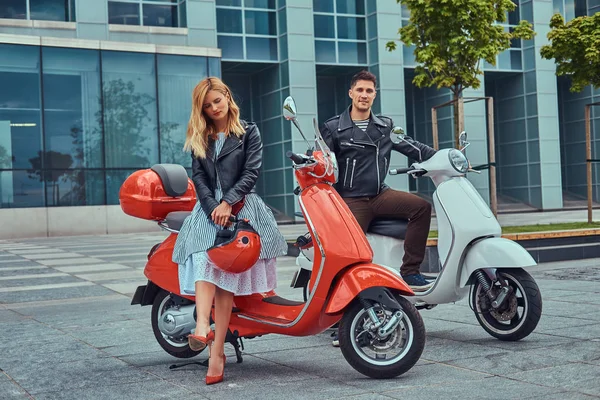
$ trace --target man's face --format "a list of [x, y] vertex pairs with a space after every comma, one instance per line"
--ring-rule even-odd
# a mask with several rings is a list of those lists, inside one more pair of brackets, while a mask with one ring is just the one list
[[369, 111], [371, 107], [376, 96], [375, 84], [371, 81], [365, 80], [358, 80], [355, 84], [349, 91], [349, 96], [352, 100], [352, 105], [353, 109], [364, 112]]

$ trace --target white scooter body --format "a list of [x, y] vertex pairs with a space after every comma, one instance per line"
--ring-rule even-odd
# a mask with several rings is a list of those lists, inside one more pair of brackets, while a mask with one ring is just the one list
[[[436, 187], [433, 197], [438, 227], [438, 249], [441, 271], [433, 286], [425, 292], [415, 292], [416, 296], [406, 296], [407, 299], [419, 306], [425, 307], [458, 301], [468, 294], [468, 285], [474, 272], [481, 269], [493, 273], [495, 268], [519, 268], [535, 266], [536, 262], [525, 249], [515, 242], [501, 237], [501, 227], [488, 206], [463, 173], [456, 170], [450, 160], [450, 151], [459, 152], [454, 149], [442, 149], [427, 161], [413, 164], [410, 171], [402, 171], [411, 174], [420, 174], [431, 178]], [[367, 238], [374, 252], [374, 263], [385, 266], [398, 275], [404, 252], [404, 240], [368, 233]], [[300, 268], [310, 270], [312, 266], [312, 248], [301, 251], [296, 262]]]

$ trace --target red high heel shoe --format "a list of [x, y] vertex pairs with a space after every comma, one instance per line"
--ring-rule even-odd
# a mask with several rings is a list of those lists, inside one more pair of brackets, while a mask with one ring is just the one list
[[210, 385], [222, 382], [224, 378], [224, 369], [226, 360], [226, 356], [224, 354], [223, 357], [223, 370], [220, 375], [211, 376], [207, 374], [206, 377], [206, 385]]
[[214, 331], [210, 330], [206, 337], [190, 334], [188, 336], [188, 341], [190, 348], [194, 351], [200, 351], [207, 347], [214, 339]]

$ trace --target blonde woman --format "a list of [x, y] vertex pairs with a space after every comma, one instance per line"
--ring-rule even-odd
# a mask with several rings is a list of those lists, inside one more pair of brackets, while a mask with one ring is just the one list
[[[197, 317], [196, 329], [188, 338], [190, 346], [194, 351], [209, 346], [209, 365], [206, 378], [206, 384], [222, 382], [225, 361], [224, 346], [232, 309], [233, 296], [265, 292], [276, 288], [276, 257], [287, 254], [287, 244], [278, 229], [272, 212], [255, 192], [254, 188], [262, 161], [262, 143], [257, 125], [239, 119], [239, 110], [228, 87], [218, 78], [210, 77], [201, 81], [195, 88], [192, 95], [192, 109], [184, 149], [192, 153], [192, 178], [196, 190], [198, 201], [190, 216], [185, 220], [179, 233], [174, 251], [173, 261], [179, 265], [179, 277], [181, 294], [195, 294]], [[239, 210], [238, 217], [248, 219], [261, 238], [261, 254], [255, 265], [244, 273], [228, 273], [215, 266], [207, 257], [206, 250], [213, 245], [217, 231], [229, 225], [228, 220], [234, 208]], [[215, 332], [210, 327], [210, 316], [213, 300], [215, 307]]]

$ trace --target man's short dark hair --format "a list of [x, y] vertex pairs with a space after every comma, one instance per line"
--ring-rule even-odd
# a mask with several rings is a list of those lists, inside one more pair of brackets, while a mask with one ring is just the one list
[[372, 73], [366, 70], [362, 70], [354, 75], [351, 80], [350, 87], [354, 87], [357, 81], [362, 80], [369, 81], [373, 82], [373, 83], [376, 88], [377, 84], [377, 80], [376, 76]]

